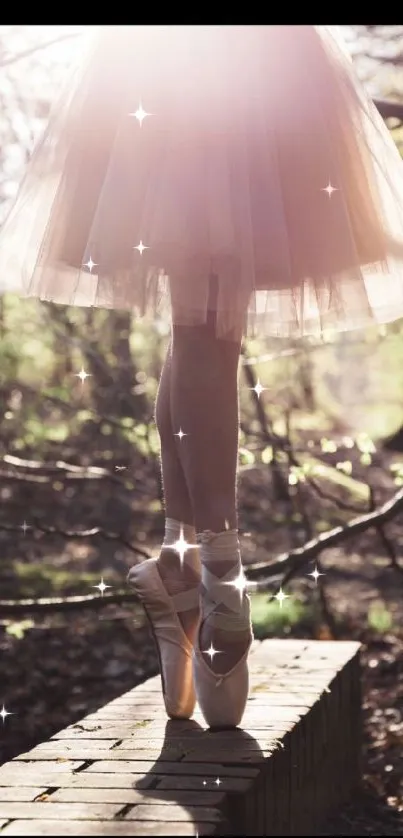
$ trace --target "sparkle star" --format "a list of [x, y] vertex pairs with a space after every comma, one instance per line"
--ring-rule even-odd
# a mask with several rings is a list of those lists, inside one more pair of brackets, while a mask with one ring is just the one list
[[175, 433], [174, 435], [179, 437], [180, 441], [183, 437], [184, 436], [189, 434], [184, 433], [180, 427], [179, 432]]
[[218, 776], [217, 779], [216, 778], [215, 782], [218, 787], [221, 783], [222, 782]]
[[276, 594], [274, 598], [279, 602], [280, 608], [282, 608], [284, 600], [287, 598], [289, 598], [289, 595], [284, 594], [281, 588], [280, 588], [279, 592]]
[[139, 252], [141, 256], [142, 254], [145, 249], [149, 249], [148, 246], [143, 245], [142, 241], [140, 239], [140, 243], [132, 249], [137, 249]]
[[261, 394], [263, 391], [269, 389], [261, 385], [259, 377], [256, 384], [253, 388], [248, 388], [254, 390], [259, 400]]
[[129, 114], [129, 116], [134, 116], [138, 121], [141, 128], [143, 122], [146, 117], [152, 115], [152, 114], [145, 111], [142, 106], [141, 101], [137, 110], [137, 111]]
[[316, 567], [315, 565], [315, 570], [307, 575], [309, 575], [313, 577], [315, 581], [315, 584], [317, 584], [317, 581], [320, 576], [324, 575], [326, 575], [318, 571], [317, 565]]
[[10, 715], [12, 715], [14, 714], [6, 710], [4, 703], [0, 712], [0, 717], [2, 718], [3, 724], [4, 724], [6, 717]]
[[97, 585], [91, 586], [94, 588], [100, 589], [98, 590], [100, 591], [102, 598], [104, 594], [104, 591], [108, 588], [113, 587], [104, 583], [103, 577], [101, 577], [101, 582]]
[[212, 642], [208, 650], [203, 650], [203, 653], [209, 655], [211, 661], [212, 661], [215, 655], [223, 652], [217, 650], [214, 648]]
[[74, 376], [79, 377], [82, 383], [83, 384], [86, 378], [90, 376], [91, 374], [86, 373], [86, 372], [82, 367], [80, 372]]
[[96, 266], [97, 266], [97, 263], [93, 262], [93, 261], [90, 255], [88, 262], [87, 263], [83, 263], [83, 266], [88, 268], [90, 272], [91, 273], [92, 273], [92, 269]]
[[183, 532], [183, 525], [181, 525], [180, 530], [180, 536], [178, 540], [171, 545], [166, 545], [178, 552], [179, 556], [182, 569], [183, 567], [184, 556], [188, 549], [194, 549], [198, 547], [198, 545], [188, 543], [184, 537]]
[[240, 598], [242, 601], [243, 594], [247, 586], [247, 582], [246, 578], [244, 574], [243, 568], [241, 568], [239, 575], [232, 581], [227, 582], [223, 582], [224, 585], [232, 586], [236, 590], [239, 592]]
[[338, 191], [338, 189], [332, 186], [330, 182], [330, 180], [327, 186], [327, 187], [321, 189], [321, 191], [326, 191], [330, 199], [334, 191]]
[[29, 528], [25, 520], [24, 521], [22, 526], [21, 524], [21, 528], [23, 531], [24, 535], [25, 535], [28, 528]]

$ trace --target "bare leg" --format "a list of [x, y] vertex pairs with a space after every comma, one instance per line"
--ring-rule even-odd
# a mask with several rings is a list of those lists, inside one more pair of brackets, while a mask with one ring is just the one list
[[[166, 518], [174, 519], [185, 525], [194, 525], [193, 516], [193, 511], [185, 478], [177, 450], [175, 432], [171, 419], [171, 343], [168, 348], [166, 359], [161, 374], [155, 409], [155, 418], [161, 442], [161, 464], [165, 511]], [[195, 574], [194, 568], [190, 562], [184, 562], [181, 568], [177, 552], [162, 546], [158, 564], [158, 569], [167, 591], [172, 595], [193, 588], [199, 584], [200, 580], [199, 574]], [[198, 614], [198, 609], [190, 609], [186, 611], [181, 611], [179, 615], [183, 629], [193, 643]]]
[[[200, 533], [207, 530], [217, 533], [237, 527], [236, 496], [236, 484], [238, 449], [238, 366], [241, 342], [216, 339], [214, 325], [191, 327], [173, 325], [173, 340], [171, 380], [171, 414], [175, 427], [181, 427], [186, 436], [181, 439], [175, 437], [193, 508], [196, 531]], [[216, 672], [229, 671], [246, 651], [250, 637], [250, 630], [232, 631], [211, 626], [208, 619], [201, 625], [200, 642], [202, 650], [209, 648], [211, 642], [216, 649], [225, 649], [225, 655], [217, 655], [211, 662], [211, 669]], [[207, 569], [219, 579], [227, 575], [231, 564], [216, 557]], [[232, 567], [240, 569], [240, 553], [234, 549]], [[225, 611], [225, 606], [220, 606], [220, 612]]]
[[236, 479], [238, 448], [238, 406], [237, 375], [240, 345], [234, 341], [217, 340], [214, 334], [205, 326], [190, 327], [174, 326], [171, 379], [171, 413], [175, 426], [180, 426], [186, 435], [181, 439], [174, 437], [194, 510], [194, 520], [197, 532], [208, 530], [219, 532], [237, 526], [236, 500]]
[[193, 510], [182, 466], [177, 450], [175, 432], [180, 429], [173, 428], [171, 417], [171, 376], [172, 354], [172, 342], [170, 342], [161, 374], [155, 408], [155, 419], [161, 442], [161, 465], [165, 512], [166, 517], [175, 519], [185, 524], [194, 525]]

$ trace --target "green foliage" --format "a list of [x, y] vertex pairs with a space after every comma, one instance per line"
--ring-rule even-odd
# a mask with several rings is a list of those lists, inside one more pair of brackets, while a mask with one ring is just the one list
[[15, 340], [11, 339], [11, 335], [6, 335], [0, 341], [0, 382], [6, 382], [10, 380], [15, 380], [18, 376], [19, 363], [20, 357], [18, 347]]
[[47, 424], [38, 417], [34, 415], [25, 421], [25, 431], [23, 439], [26, 444], [33, 447], [40, 446], [43, 441], [63, 442], [68, 438], [71, 431], [68, 422], [64, 422], [60, 421], [56, 424], [52, 425]]
[[[65, 569], [58, 567], [54, 561], [46, 561], [25, 563], [17, 560], [13, 564], [13, 568], [18, 578], [19, 598], [56, 596], [71, 593], [90, 594], [94, 593], [92, 586], [98, 584], [100, 580], [100, 574], [96, 572], [83, 571], [79, 570], [73, 573], [71, 567]], [[104, 583], [108, 584], [109, 580], [105, 577]]]
[[337, 445], [333, 440], [325, 438], [321, 438], [320, 443], [322, 452], [327, 453], [335, 453], [337, 450]]
[[395, 463], [390, 466], [390, 470], [394, 473], [394, 481], [395, 485], [399, 487], [403, 485], [403, 463]]
[[268, 596], [265, 594], [251, 594], [251, 606], [252, 620], [255, 637], [259, 639], [271, 635], [277, 635], [283, 633], [288, 633], [287, 630], [295, 626], [303, 620], [313, 616], [314, 610], [312, 606], [308, 606], [293, 598], [285, 599], [282, 606], [276, 601], [268, 601]]
[[269, 464], [272, 462], [273, 458], [273, 450], [272, 446], [266, 446], [261, 453], [261, 462], [265, 464]]
[[240, 446], [239, 451], [239, 462], [241, 466], [249, 466], [254, 465], [255, 461], [255, 456], [253, 452], [246, 448]]
[[373, 602], [368, 609], [368, 626], [374, 630], [381, 634], [386, 633], [391, 630], [393, 623], [393, 616], [383, 603], [379, 602]]
[[27, 631], [34, 627], [34, 621], [29, 619], [24, 620], [11, 622], [5, 626], [5, 632], [10, 636], [14, 637], [19, 640], [23, 639]]

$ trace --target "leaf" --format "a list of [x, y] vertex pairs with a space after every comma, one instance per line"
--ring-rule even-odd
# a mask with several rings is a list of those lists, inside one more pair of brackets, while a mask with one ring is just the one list
[[255, 462], [255, 456], [253, 452], [249, 451], [249, 449], [243, 447], [239, 449], [239, 454], [240, 460], [242, 465], [253, 465]]
[[273, 458], [273, 450], [272, 446], [267, 446], [261, 453], [261, 459], [262, 463], [266, 464], [270, 464], [272, 462]]
[[34, 622], [29, 619], [13, 622], [7, 625], [5, 629], [6, 633], [7, 634], [19, 640], [23, 639], [26, 632], [34, 626]]
[[346, 474], [351, 475], [352, 473], [352, 465], [351, 461], [341, 461], [336, 464], [336, 468], [341, 471], [342, 471]]
[[372, 454], [376, 452], [376, 448], [373, 442], [369, 436], [365, 433], [359, 433], [356, 438], [356, 445], [359, 451], [360, 451], [364, 454]]
[[325, 438], [321, 438], [320, 442], [321, 446], [321, 450], [326, 453], [335, 453], [337, 450], [337, 444], [332, 440]]

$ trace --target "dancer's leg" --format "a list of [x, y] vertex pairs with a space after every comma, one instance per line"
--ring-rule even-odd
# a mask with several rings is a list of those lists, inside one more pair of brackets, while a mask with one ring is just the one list
[[[193, 508], [196, 530], [201, 536], [202, 581], [205, 594], [204, 600], [208, 601], [209, 587], [213, 585], [213, 577], [234, 579], [242, 572], [237, 531], [236, 488], [238, 450], [238, 369], [241, 341], [217, 339], [214, 325], [201, 326], [173, 326], [172, 366], [171, 371], [171, 415], [175, 427], [181, 427], [185, 437], [175, 439]], [[209, 648], [211, 643], [215, 649], [225, 652], [214, 657], [211, 662], [211, 669], [216, 672], [229, 671], [244, 653], [250, 640], [250, 631], [245, 615], [246, 597], [242, 597], [236, 589], [226, 586], [224, 599], [226, 604], [217, 602], [216, 612], [229, 614], [234, 624], [225, 628], [216, 628], [214, 619], [205, 619], [201, 627], [200, 644], [203, 650]], [[209, 532], [222, 534], [213, 539]]]
[[[167, 591], [172, 595], [185, 591], [198, 585], [200, 581], [200, 561], [198, 548], [191, 548], [186, 552], [182, 566], [177, 552], [165, 545], [172, 544], [179, 539], [181, 524], [183, 528], [183, 536], [188, 543], [196, 544], [193, 511], [181, 463], [178, 455], [171, 417], [171, 345], [170, 343], [162, 371], [157, 396], [155, 410], [155, 418], [161, 442], [161, 467], [166, 521], [165, 526], [165, 536], [158, 562], [158, 568]], [[198, 608], [180, 611], [179, 617], [183, 627], [189, 638], [193, 643], [198, 614]]]
[[176, 445], [175, 428], [173, 428], [171, 416], [171, 376], [172, 354], [172, 340], [168, 346], [166, 358], [161, 373], [155, 408], [155, 419], [161, 442], [161, 467], [165, 514], [167, 519], [173, 519], [189, 526], [194, 527], [193, 511], [188, 489]]

